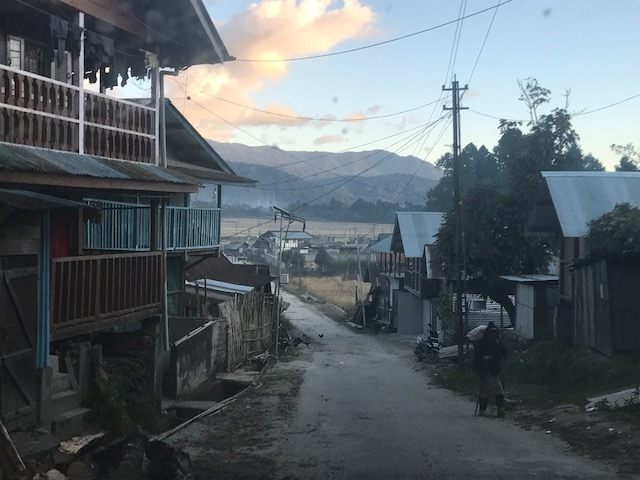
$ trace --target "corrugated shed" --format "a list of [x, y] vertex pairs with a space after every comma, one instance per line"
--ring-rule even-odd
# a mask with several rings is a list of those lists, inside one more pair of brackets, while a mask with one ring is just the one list
[[588, 234], [590, 222], [613, 210], [617, 204], [628, 203], [636, 207], [640, 207], [640, 172], [542, 172], [548, 187], [557, 217], [565, 237], [584, 237]]
[[391, 249], [396, 252], [400, 251], [404, 253], [406, 257], [415, 258], [422, 258], [424, 251], [424, 246], [435, 244], [436, 236], [442, 224], [443, 216], [443, 212], [397, 212], [396, 219], [391, 245]]
[[198, 181], [188, 176], [170, 170], [147, 164], [114, 160], [79, 154], [32, 147], [0, 143], [0, 171], [17, 171], [48, 174], [57, 174], [89, 177], [114, 180], [125, 180], [197, 185]]
[[185, 280], [192, 282], [204, 279], [209, 279], [241, 285], [245, 285], [253, 287], [265, 287], [269, 286], [272, 279], [269, 273], [269, 267], [265, 265], [247, 265], [233, 264], [225, 256], [215, 257], [203, 257], [191, 256], [185, 268]]

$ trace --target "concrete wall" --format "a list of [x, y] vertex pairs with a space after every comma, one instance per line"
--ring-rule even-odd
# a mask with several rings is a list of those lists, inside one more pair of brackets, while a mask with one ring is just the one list
[[167, 393], [176, 398], [184, 397], [196, 389], [211, 377], [215, 375], [215, 366], [216, 348], [215, 341], [217, 334], [217, 322], [209, 322], [174, 343], [171, 353], [171, 368], [170, 372], [171, 380], [169, 387], [171, 390]]
[[437, 329], [437, 322], [436, 315], [433, 311], [434, 301], [427, 299], [422, 299], [422, 313], [423, 325], [422, 329], [423, 333], [428, 334], [432, 328], [435, 332]]
[[533, 339], [535, 335], [534, 327], [535, 301], [535, 289], [534, 285], [522, 284], [518, 284], [516, 292], [516, 331], [525, 338], [529, 339]]
[[423, 318], [422, 320], [423, 309], [422, 300], [407, 291], [399, 290], [396, 297], [398, 309], [397, 330], [397, 334], [415, 335], [423, 333]]

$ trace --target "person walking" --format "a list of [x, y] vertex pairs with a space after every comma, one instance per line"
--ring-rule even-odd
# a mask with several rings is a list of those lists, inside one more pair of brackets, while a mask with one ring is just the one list
[[502, 343], [499, 330], [493, 322], [489, 322], [482, 338], [476, 343], [474, 352], [473, 369], [476, 374], [480, 377], [480, 390], [478, 402], [480, 416], [484, 416], [489, 402], [490, 397], [495, 397], [495, 402], [498, 417], [504, 417], [504, 404], [505, 402], [503, 384], [501, 379], [502, 367], [502, 360], [507, 354], [506, 349]]

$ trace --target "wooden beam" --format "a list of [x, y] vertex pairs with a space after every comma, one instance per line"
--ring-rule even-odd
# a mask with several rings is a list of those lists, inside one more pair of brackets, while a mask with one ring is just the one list
[[41, 173], [34, 174], [29, 172], [11, 171], [2, 171], [0, 178], [0, 183], [6, 183], [28, 185], [40, 185], [94, 189], [111, 189], [135, 191], [167, 192], [184, 193], [196, 193], [199, 187], [197, 185], [179, 184], [167, 182], [150, 182], [131, 180], [120, 180], [81, 176], [55, 174]]
[[120, 29], [141, 38], [144, 38], [145, 26], [131, 15], [128, 15], [123, 12], [119, 3], [112, 0], [100, 0], [100, 2], [89, 0], [57, 0], [60, 2], [78, 11], [80, 11], [97, 19], [103, 21]]

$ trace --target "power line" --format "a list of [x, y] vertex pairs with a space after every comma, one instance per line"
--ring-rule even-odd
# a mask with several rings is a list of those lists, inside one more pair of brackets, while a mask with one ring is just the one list
[[292, 209], [293, 212], [297, 211], [314, 202], [337, 190], [361, 175], [371, 170], [381, 164], [382, 162], [407, 148], [420, 134], [417, 134], [407, 142], [401, 147], [390, 153], [372, 165], [352, 176], [351, 176], [339, 185], [299, 205]]
[[[482, 43], [475, 61], [469, 77], [467, 83], [470, 84], [472, 79], [474, 75], [478, 64], [483, 52], [491, 30], [493, 26], [499, 7], [503, 5], [501, 1], [499, 1], [494, 11], [489, 25]], [[466, 91], [462, 93], [464, 97]]]
[[[273, 116], [303, 121], [332, 122], [358, 122], [393, 117], [419, 110], [431, 105], [439, 103], [439, 99], [434, 100], [424, 104], [399, 111], [387, 114], [370, 116], [338, 118], [305, 116], [289, 114], [262, 109], [237, 102], [211, 94], [203, 90], [198, 90], [198, 92], [216, 100], [220, 101], [249, 110]], [[179, 85], [185, 87], [176, 78], [168, 77], [173, 81]], [[191, 99], [187, 94], [185, 88], [185, 93], [186, 99]]]
[[[278, 182], [274, 182], [260, 185], [260, 187], [265, 187], [289, 183], [313, 177], [325, 173], [330, 172], [349, 165], [354, 164], [376, 155], [387, 149], [396, 145], [404, 141], [408, 138], [412, 137], [412, 135], [409, 136], [397, 141], [381, 150], [374, 151], [358, 159], [342, 164], [338, 166], [322, 170], [308, 175], [296, 177], [296, 179], [290, 180], [285, 180]], [[442, 115], [439, 119], [425, 127], [425, 129], [433, 127], [443, 119], [447, 115]], [[422, 134], [423, 132], [418, 133]]]
[[[577, 117], [591, 114], [611, 108], [630, 101], [640, 97], [640, 93], [638, 93], [633, 95], [612, 103], [591, 110], [585, 111], [576, 111], [569, 114], [573, 117]], [[478, 115], [498, 120], [503, 120], [515, 122], [527, 122], [530, 120], [524, 119], [514, 119], [512, 118], [499, 116], [483, 112], [473, 109], [469, 109], [469, 111], [477, 115]]]
[[512, 0], [506, 0], [497, 4], [469, 14], [462, 17], [411, 33], [383, 41], [354, 48], [330, 53], [280, 59], [250, 59], [236, 58], [236, 61], [243, 62], [271, 63], [278, 62], [288, 62], [315, 59], [340, 55], [359, 51], [395, 42], [436, 30], [456, 23], [464, 19], [471, 18], [511, 2]]

